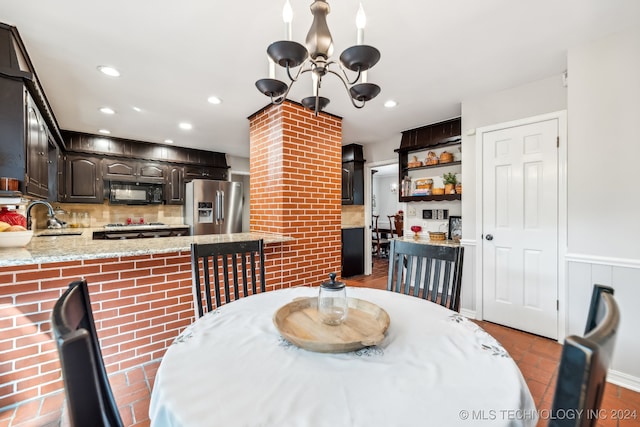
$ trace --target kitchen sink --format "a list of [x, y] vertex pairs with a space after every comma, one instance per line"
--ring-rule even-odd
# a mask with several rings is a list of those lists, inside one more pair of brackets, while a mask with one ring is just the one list
[[59, 233], [51, 232], [47, 232], [45, 233], [39, 234], [34, 237], [47, 237], [68, 236], [78, 236], [84, 234], [81, 232], [57, 232]]

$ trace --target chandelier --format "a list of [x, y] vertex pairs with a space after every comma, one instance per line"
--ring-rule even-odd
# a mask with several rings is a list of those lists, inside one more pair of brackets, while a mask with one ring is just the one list
[[[323, 77], [328, 74], [336, 75], [342, 82], [354, 107], [363, 108], [366, 102], [376, 97], [380, 91], [380, 86], [367, 82], [367, 71], [380, 60], [380, 51], [374, 47], [363, 44], [366, 19], [361, 3], [356, 17], [357, 35], [357, 44], [344, 50], [340, 56], [338, 63], [330, 58], [333, 52], [333, 40], [327, 24], [326, 17], [331, 10], [326, 0], [314, 0], [310, 7], [313, 17], [313, 21], [306, 38], [305, 46], [292, 40], [291, 33], [292, 11], [288, 0], [287, 0], [283, 12], [287, 40], [277, 41], [268, 46], [267, 51], [269, 59], [269, 78], [261, 79], [256, 82], [256, 86], [260, 92], [269, 97], [272, 104], [281, 104], [286, 98], [293, 85], [301, 75], [311, 71], [313, 95], [300, 100], [303, 106], [314, 111], [316, 116], [329, 104], [330, 100], [320, 95]], [[284, 68], [290, 82], [286, 83], [275, 78], [275, 63]], [[347, 70], [357, 74], [350, 80]]]

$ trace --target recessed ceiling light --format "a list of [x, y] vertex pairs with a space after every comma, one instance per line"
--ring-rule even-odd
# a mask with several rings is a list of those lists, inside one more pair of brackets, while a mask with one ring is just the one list
[[112, 109], [108, 107], [104, 107], [100, 108], [100, 110], [102, 113], [112, 115], [110, 114], [115, 114], [115, 111]]
[[191, 130], [193, 126], [189, 123], [183, 122], [179, 124], [179, 127], [184, 130]]
[[108, 135], [108, 134], [112, 133], [109, 130], [105, 129], [102, 129], [98, 130], [99, 133]]
[[136, 107], [138, 106], [134, 106], [132, 107], [134, 111], [139, 112], [143, 111], [140, 109], [142, 108]]
[[112, 67], [108, 66], [97, 66], [98, 70], [102, 72], [104, 74], [113, 77], [118, 77], [120, 76], [120, 72], [116, 69]]
[[174, 142], [174, 141], [170, 139], [167, 139], [163, 141], [168, 144], [173, 144]]
[[222, 100], [219, 98], [215, 96], [212, 96], [208, 98], [208, 102], [215, 105], [220, 104], [221, 104]]
[[397, 106], [399, 104], [395, 101], [393, 100], [389, 100], [384, 103], [384, 107], [389, 108], [393, 108]]

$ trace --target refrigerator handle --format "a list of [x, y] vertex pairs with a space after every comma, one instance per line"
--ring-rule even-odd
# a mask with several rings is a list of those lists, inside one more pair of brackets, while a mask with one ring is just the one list
[[220, 191], [216, 190], [215, 210], [215, 212], [216, 217], [215, 218], [216, 224], [219, 224], [220, 220]]
[[225, 221], [225, 215], [224, 217], [225, 207], [225, 195], [224, 190], [221, 190], [220, 193], [220, 212], [219, 217], [220, 215], [220, 221], [223, 222]]

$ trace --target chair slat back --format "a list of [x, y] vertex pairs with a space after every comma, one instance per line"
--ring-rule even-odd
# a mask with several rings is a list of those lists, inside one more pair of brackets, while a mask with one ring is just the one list
[[389, 268], [387, 290], [423, 298], [441, 305], [455, 311], [459, 310], [464, 248], [457, 246], [449, 246], [433, 245], [397, 240], [391, 240], [390, 248]]
[[123, 425], [107, 376], [95, 327], [86, 280], [72, 282], [54, 306], [51, 317], [52, 329], [58, 349], [71, 426], [113, 426], [118, 427]]
[[[224, 294], [224, 303], [228, 303], [243, 296], [265, 291], [264, 246], [263, 240], [240, 242], [226, 242], [207, 244], [191, 244], [191, 251], [194, 305], [196, 317], [201, 317], [204, 313], [203, 298], [207, 313], [222, 304], [221, 294]], [[212, 302], [215, 297], [215, 306]]]
[[[573, 335], [566, 338], [563, 347], [549, 425], [551, 427], [588, 427], [595, 426], [600, 419], [597, 415], [601, 406], [606, 380], [607, 372], [610, 365], [618, 329], [620, 318], [619, 308], [614, 297], [612, 288], [595, 285], [594, 287], [587, 326], [587, 332], [584, 337]], [[571, 418], [565, 414], [572, 414]]]

